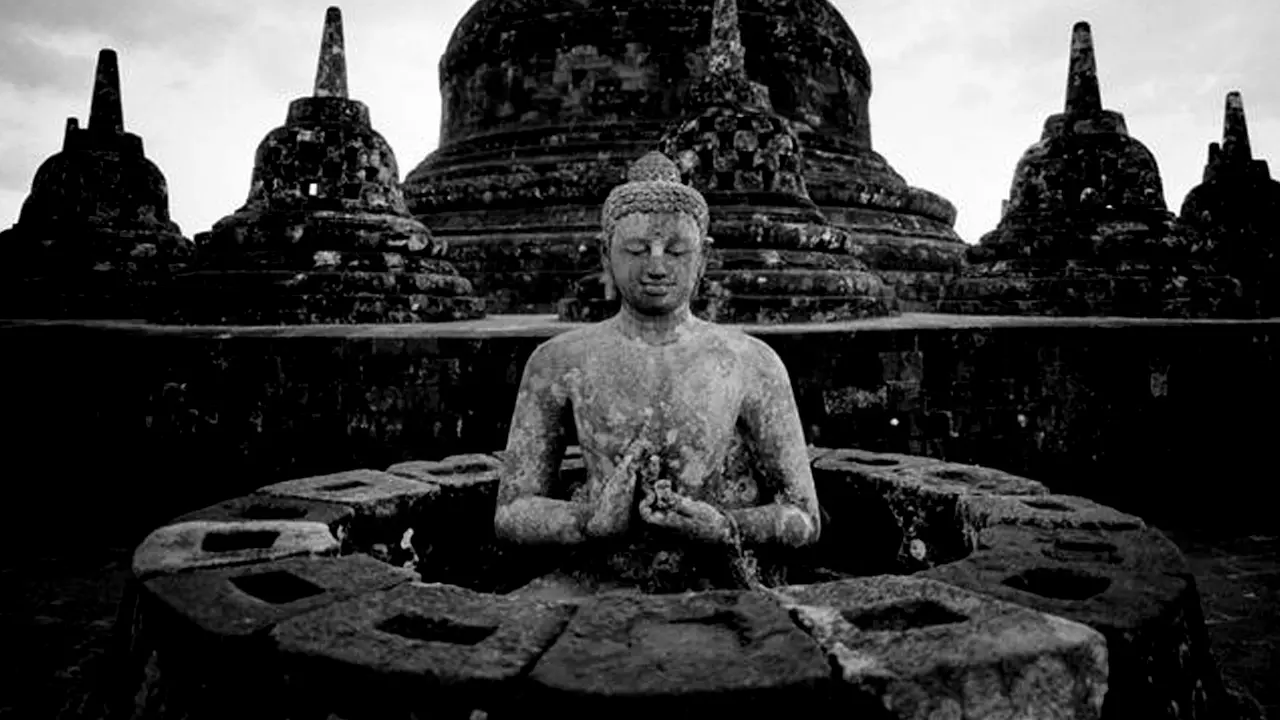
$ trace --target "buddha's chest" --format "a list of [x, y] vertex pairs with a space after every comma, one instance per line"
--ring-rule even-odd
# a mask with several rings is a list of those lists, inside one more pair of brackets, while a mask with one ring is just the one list
[[662, 475], [672, 480], [680, 491], [696, 496], [721, 494], [717, 487], [727, 475], [736, 475], [744, 447], [738, 422], [745, 394], [742, 370], [731, 360], [712, 353], [689, 357], [655, 352], [597, 356], [580, 371], [568, 373], [566, 387], [579, 440], [591, 477], [605, 477], [637, 439], [643, 438], [658, 456]]

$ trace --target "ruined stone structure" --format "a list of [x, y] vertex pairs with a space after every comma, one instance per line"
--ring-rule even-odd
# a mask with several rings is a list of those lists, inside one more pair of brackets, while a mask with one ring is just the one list
[[[691, 107], [704, 109], [692, 119], [672, 124], [657, 146], [680, 165], [684, 181], [702, 193], [710, 207], [714, 248], [709, 256], [709, 268], [694, 305], [697, 315], [713, 321], [741, 323], [805, 322], [850, 319], [889, 314], [897, 308], [894, 294], [854, 255], [864, 249], [853, 233], [831, 226], [806, 191], [802, 144], [788, 121], [773, 111], [767, 88], [746, 76], [736, 0], [716, 0], [706, 72], [690, 90]], [[563, 302], [562, 316], [568, 319], [600, 319], [617, 311], [617, 304], [590, 292], [599, 286], [589, 281], [579, 285], [579, 296]]]
[[1189, 317], [1229, 315], [1241, 312], [1239, 283], [1215, 270], [1205, 249], [1176, 228], [1166, 206], [1158, 166], [1152, 153], [1128, 132], [1123, 114], [1102, 107], [1090, 24], [1079, 22], [1073, 28], [1064, 111], [1047, 118], [1041, 138], [1019, 161], [999, 225], [968, 252], [971, 265], [950, 287], [939, 310], [966, 313], [1166, 316]]
[[313, 96], [291, 101], [285, 125], [269, 132], [258, 148], [247, 204], [197, 237], [199, 270], [182, 276], [185, 303], [173, 319], [186, 323], [243, 324], [367, 323], [445, 321], [483, 315], [483, 302], [472, 295], [472, 287], [444, 258], [446, 246], [409, 214], [401, 191], [396, 160], [388, 143], [371, 126], [368, 106], [348, 97], [341, 14], [336, 6], [327, 10]]
[[[459, 23], [439, 64], [443, 101], [440, 146], [406, 177], [405, 190], [410, 209], [455, 249], [458, 266], [490, 300], [490, 311], [548, 312], [570, 293], [573, 282], [600, 269], [596, 247], [600, 206], [610, 189], [622, 181], [626, 165], [655, 147], [674, 122], [689, 120], [706, 109], [690, 91], [707, 73], [707, 38], [711, 36], [712, 0], [634, 0], [624, 3], [479, 0]], [[894, 283], [907, 283], [958, 267], [963, 247], [952, 229], [954, 207], [934, 194], [909, 186], [872, 147], [868, 111], [871, 72], [853, 31], [828, 0], [742, 0], [740, 23], [746, 75], [768, 89], [773, 109], [803, 143], [805, 186], [814, 205], [836, 226], [849, 231], [870, 267], [895, 273]]]
[[1245, 284], [1245, 297], [1253, 303], [1258, 315], [1269, 317], [1280, 314], [1280, 292], [1276, 287], [1280, 280], [1280, 183], [1271, 178], [1267, 161], [1253, 158], [1241, 93], [1234, 91], [1226, 95], [1222, 143], [1210, 143], [1202, 183], [1188, 193], [1181, 208], [1180, 221], [1199, 236], [1199, 240], [1209, 245], [1227, 271]]
[[74, 116], [67, 120], [63, 149], [39, 166], [15, 226], [0, 234], [6, 260], [0, 273], [0, 315], [7, 317], [142, 318], [151, 304], [166, 302], [158, 292], [172, 272], [188, 260], [192, 247], [169, 216], [167, 183], [160, 169], [145, 156], [141, 137], [125, 131], [116, 51], [103, 48], [98, 57], [88, 125], [82, 129]]

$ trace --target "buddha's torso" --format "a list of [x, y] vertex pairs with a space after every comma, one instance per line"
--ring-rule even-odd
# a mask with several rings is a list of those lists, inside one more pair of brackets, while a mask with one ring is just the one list
[[[752, 471], [750, 439], [740, 423], [741, 410], [747, 395], [750, 371], [738, 339], [708, 323], [694, 320], [675, 342], [656, 346], [624, 336], [615, 322], [603, 323], [573, 344], [576, 363], [567, 365], [557, 380], [567, 397], [587, 471], [587, 481], [579, 487], [563, 489], [573, 500], [591, 501], [634, 441], [643, 437], [659, 458], [657, 478], [670, 479], [676, 492], [726, 509], [757, 505], [760, 496]], [[640, 459], [649, 463], [649, 452]]]

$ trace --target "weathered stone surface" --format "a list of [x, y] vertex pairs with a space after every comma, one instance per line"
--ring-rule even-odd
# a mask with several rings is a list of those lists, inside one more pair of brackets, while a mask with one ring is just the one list
[[[371, 126], [368, 107], [348, 97], [341, 14], [336, 6], [327, 11], [313, 96], [296, 99], [290, 105], [285, 125], [270, 132], [258, 147], [250, 192], [245, 205], [197, 237], [200, 273], [181, 277], [181, 307], [155, 315], [158, 320], [188, 324], [392, 323], [457, 320], [482, 316], [483, 304], [452, 266], [437, 259], [446, 253], [445, 244], [433, 238], [425, 226], [409, 214], [399, 182], [399, 171], [391, 147]], [[254, 288], [244, 293], [246, 282]]]
[[671, 714], [693, 718], [704, 712], [755, 713], [786, 709], [803, 714], [823, 709], [830, 671], [820, 648], [770, 599], [754, 592], [717, 592], [678, 596], [604, 595], [582, 606], [561, 636], [529, 673], [540, 700], [554, 704], [559, 714], [570, 717], [597, 717], [620, 712], [629, 715]]
[[[356, 714], [427, 712], [433, 715], [473, 711], [501, 712], [521, 708], [522, 693], [513, 681], [525, 672], [563, 630], [574, 610], [574, 606], [512, 601], [447, 585], [411, 583], [329, 606], [278, 624], [271, 633], [280, 648], [284, 673], [288, 676], [296, 710]], [[362, 693], [352, 694], [349, 689], [352, 677], [360, 677]]]
[[850, 562], [842, 558], [831, 558], [832, 567], [858, 567], [864, 571], [916, 570], [957, 560], [968, 555], [977, 545], [977, 532], [986, 525], [1001, 522], [1069, 525], [1108, 522], [1132, 524], [1135, 520], [1079, 498], [1053, 502], [1043, 500], [1048, 490], [1040, 483], [996, 470], [917, 457], [844, 449], [829, 453], [814, 463], [814, 480], [827, 512], [835, 515], [826, 530], [842, 539], [836, 546], [858, 546], [867, 557]]
[[419, 523], [424, 510], [440, 493], [440, 486], [372, 470], [355, 470], [292, 480], [261, 488], [257, 492], [267, 495], [299, 498], [336, 503], [353, 508], [355, 514], [350, 524], [347, 542], [362, 548], [380, 547], [380, 554], [388, 561], [398, 565], [411, 559], [412, 551], [405, 547], [408, 542], [405, 534]]
[[88, 127], [81, 129], [76, 118], [68, 118], [62, 151], [48, 158], [38, 169], [16, 224], [0, 235], [8, 260], [0, 270], [0, 313], [7, 317], [56, 318], [142, 318], [151, 305], [169, 303], [168, 282], [173, 272], [182, 269], [192, 256], [192, 246], [169, 216], [167, 182], [158, 167], [145, 157], [141, 137], [125, 132], [116, 51], [105, 48], [99, 52]]
[[1031, 527], [997, 526], [981, 531], [981, 547], [968, 557], [917, 574], [1088, 625], [1106, 636], [1110, 671], [1102, 717], [1200, 718], [1213, 716], [1211, 702], [1220, 696], [1220, 676], [1209, 654], [1196, 585], [1176, 547], [1155, 530], [1053, 530]]
[[1213, 263], [1213, 249], [1201, 237], [1176, 225], [1166, 206], [1157, 161], [1143, 144], [1129, 135], [1122, 114], [1102, 108], [1089, 23], [1080, 22], [1073, 29], [1065, 109], [1047, 119], [1041, 138], [1019, 161], [1000, 224], [968, 252], [970, 264], [947, 290], [938, 310], [959, 313], [1106, 315], [1170, 317], [1227, 317], [1256, 315], [1255, 304], [1241, 301], [1239, 282]]
[[1063, 495], [1040, 494], [1032, 496], [1016, 497], [1001, 495], [968, 495], [961, 500], [960, 507], [965, 520], [977, 527], [988, 527], [992, 525], [1010, 524], [1051, 528], [1111, 529], [1115, 530], [1138, 529], [1146, 526], [1141, 519], [1115, 510], [1083, 498]]
[[340, 543], [323, 523], [300, 521], [247, 520], [234, 522], [194, 521], [165, 526], [154, 531], [136, 548], [131, 567], [135, 578], [144, 580], [157, 575], [175, 573], [189, 570], [248, 564], [300, 555], [329, 555], [338, 553]]
[[848, 694], [840, 700], [844, 707], [863, 707], [879, 716], [902, 718], [967, 717], [1099, 718], [1107, 685], [1107, 648], [1103, 636], [1087, 626], [927, 579], [891, 576], [880, 576], [825, 584], [782, 588], [775, 591], [802, 626], [818, 641], [836, 668]]
[[170, 521], [171, 525], [200, 521], [225, 522], [256, 521], [290, 521], [322, 523], [328, 527], [331, 534], [341, 543], [345, 540], [355, 513], [351, 507], [336, 503], [290, 497], [254, 493], [214, 504], [208, 507], [186, 513]]
[[[656, 0], [628, 9], [625, 21], [609, 3], [589, 2], [568, 9], [539, 3], [514, 6], [487, 0], [476, 4], [458, 25], [441, 62], [442, 132], [440, 147], [406, 177], [408, 204], [440, 237], [487, 252], [499, 257], [510, 243], [545, 248], [546, 264], [523, 273], [477, 279], [477, 289], [491, 298], [490, 312], [553, 311], [577, 279], [599, 267], [595, 253], [577, 253], [600, 224], [596, 210], [631, 162], [653, 147], [672, 123], [695, 119], [711, 95], [749, 105], [758, 97], [752, 85], [766, 86], [781, 124], [772, 127], [793, 132], [801, 139], [806, 167], [802, 175], [813, 202], [839, 226], [890, 245], [905, 245], [924, 237], [949, 246], [957, 259], [963, 249], [952, 229], [956, 210], [939, 196], [909, 186], [871, 146], [867, 109], [871, 75], [854, 34], [834, 6], [813, 0], [742, 0], [739, 42], [750, 83], [742, 86], [720, 82], [710, 70], [716, 54], [705, 51], [712, 34], [713, 0], [691, 3]], [[740, 167], [737, 181], [764, 189], [782, 177], [767, 165], [780, 155], [766, 143], [758, 156], [764, 167]]]
[[145, 582], [146, 591], [165, 605], [179, 622], [192, 625], [203, 633], [221, 638], [246, 638], [263, 633], [284, 620], [354, 596], [381, 590], [416, 579], [415, 573], [387, 565], [366, 555], [355, 554], [338, 557], [302, 557], [259, 563], [249, 567], [224, 568], [157, 577]]

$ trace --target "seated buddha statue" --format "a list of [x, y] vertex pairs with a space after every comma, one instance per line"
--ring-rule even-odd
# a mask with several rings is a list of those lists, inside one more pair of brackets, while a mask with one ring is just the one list
[[[800, 420], [787, 371], [777, 354], [763, 342], [740, 331], [698, 319], [690, 313], [690, 301], [706, 265], [709, 244], [707, 203], [696, 190], [680, 182], [679, 170], [663, 154], [652, 152], [636, 162], [603, 204], [601, 253], [605, 271], [621, 300], [621, 310], [611, 319], [558, 335], [536, 348], [525, 366], [511, 422], [494, 523], [499, 541], [553, 550], [562, 578], [596, 590], [630, 587], [655, 593], [745, 586], [742, 558], [765, 547], [786, 554], [816, 541], [820, 532], [819, 507]], [[563, 487], [558, 471], [563, 452], [574, 436], [582, 452], [587, 479], [576, 487]]]

